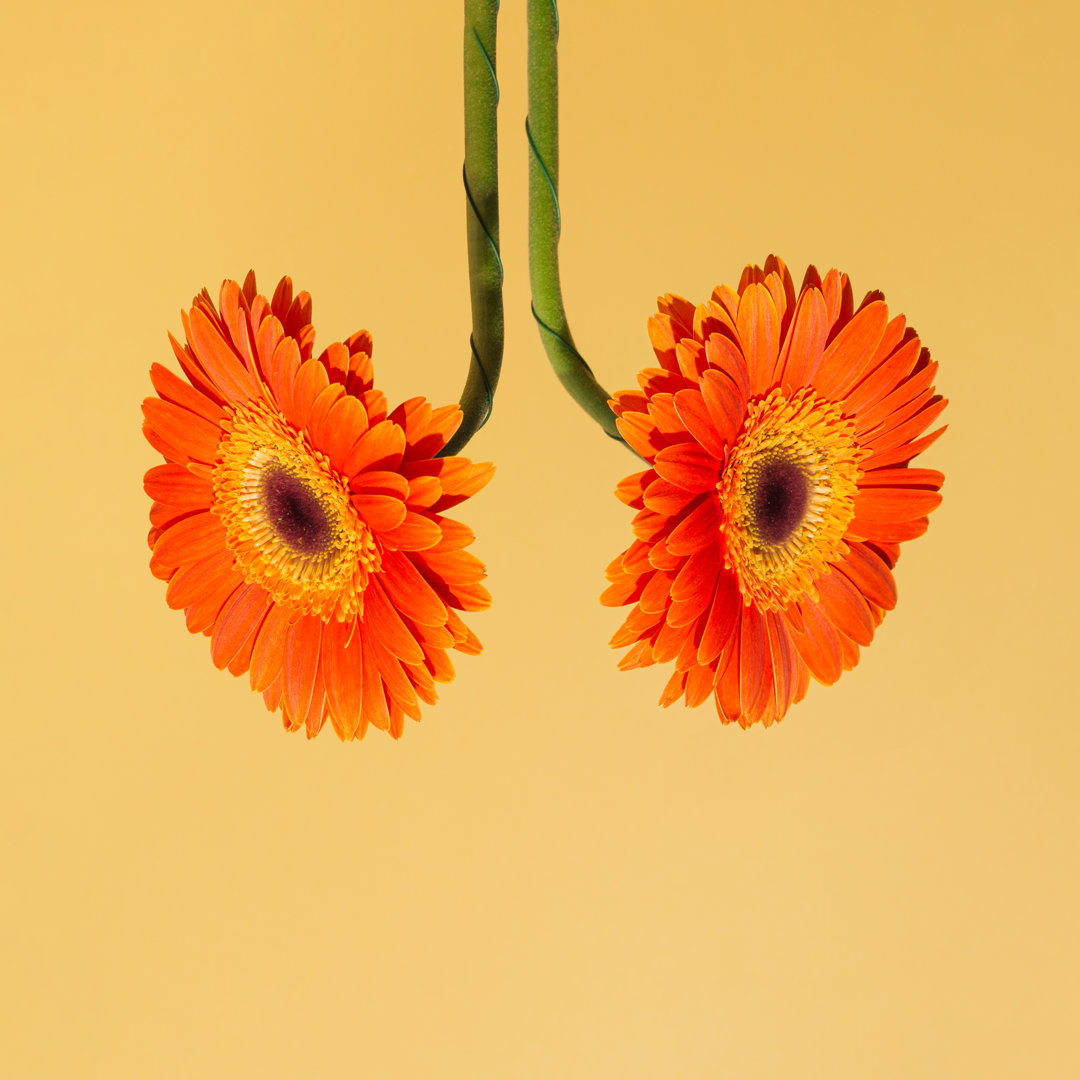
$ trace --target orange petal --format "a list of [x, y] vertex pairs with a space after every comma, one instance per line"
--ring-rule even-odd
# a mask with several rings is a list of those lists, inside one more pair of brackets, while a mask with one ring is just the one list
[[672, 530], [667, 542], [668, 551], [676, 555], [690, 555], [699, 550], [716, 542], [720, 520], [716, 497], [705, 496], [700, 504], [692, 511]]
[[329, 440], [330, 436], [329, 415], [335, 404], [341, 399], [345, 397], [345, 390], [341, 384], [332, 382], [329, 386], [320, 393], [313, 404], [308, 420], [308, 429], [312, 444], [317, 447], [325, 446]]
[[742, 607], [739, 608], [740, 616], [717, 664], [717, 676], [714, 683], [714, 691], [719, 715], [726, 722], [733, 722], [740, 719], [741, 713], [740, 639], [742, 632]]
[[318, 735], [324, 725], [327, 714], [324, 668], [324, 661], [320, 656], [320, 662], [316, 672], [316, 677], [307, 714], [304, 720], [307, 738], [311, 739]]
[[345, 622], [331, 620], [324, 629], [323, 652], [327, 701], [343, 738], [350, 739], [355, 736], [360, 725], [362, 700], [364, 658], [361, 642], [361, 635], [355, 621]]
[[767, 670], [771, 662], [764, 622], [758, 610], [752, 606], [744, 609], [740, 635], [740, 713], [751, 723], [760, 720], [773, 685]]
[[230, 665], [247, 641], [253, 638], [254, 631], [259, 627], [267, 612], [268, 596], [262, 588], [252, 583], [244, 586], [235, 592], [229, 601], [222, 609], [214, 625], [211, 644], [212, 661], [220, 670]]
[[443, 537], [442, 531], [438, 525], [426, 515], [406, 509], [405, 513], [399, 523], [380, 534], [380, 539], [387, 547], [402, 551], [420, 551], [435, 547]]
[[828, 620], [842, 632], [859, 645], [867, 646], [871, 643], [874, 631], [874, 624], [871, 612], [861, 592], [840, 572], [830, 572], [819, 577], [815, 582], [821, 608]]
[[467, 546], [475, 540], [475, 535], [470, 528], [455, 520], [440, 516], [432, 519], [439, 527], [441, 534], [440, 542], [427, 550], [438, 552], [457, 550]]
[[838, 636], [818, 607], [805, 597], [798, 605], [805, 629], [801, 632], [796, 630], [791, 635], [794, 646], [808, 666], [811, 673], [819, 682], [829, 686], [839, 678], [843, 670], [841, 645]]
[[701, 383], [701, 392], [711, 419], [721, 441], [728, 446], [733, 443], [745, 420], [747, 399], [738, 385], [724, 373], [711, 369], [703, 375]]
[[213, 400], [177, 376], [167, 368], [156, 362], [150, 368], [151, 380], [155, 389], [161, 397], [178, 405], [198, 415], [215, 426], [219, 426], [226, 415], [225, 411]]
[[709, 609], [715, 595], [720, 564], [716, 548], [696, 552], [687, 559], [673, 581], [671, 591], [672, 603], [667, 615], [667, 620], [671, 625], [680, 626], [695, 622]]
[[830, 326], [824, 298], [817, 289], [810, 289], [803, 292], [798, 301], [793, 321], [778, 361], [777, 381], [793, 390], [811, 385], [820, 366]]
[[653, 657], [657, 663], [666, 663], [674, 660], [681, 650], [688, 637], [689, 632], [687, 626], [674, 626], [665, 621], [662, 625], [653, 643]]
[[864, 377], [847, 395], [844, 400], [845, 413], [858, 417], [874, 404], [885, 397], [910, 374], [923, 351], [919, 337], [913, 337]]
[[658, 514], [671, 517], [681, 514], [686, 507], [697, 498], [697, 495], [662, 478], [658, 478], [649, 485], [644, 494], [643, 501], [645, 506]]
[[[283, 677], [279, 671], [273, 682], [263, 693], [264, 701], [269, 711], [274, 712], [280, 707], [282, 698]], [[298, 730], [299, 724], [292, 723], [287, 713], [283, 713], [283, 721], [286, 731], [293, 731]]]
[[741, 605], [741, 599], [734, 574], [720, 569], [718, 573], [717, 581], [708, 616], [702, 634], [698, 649], [697, 658], [700, 664], [713, 664], [730, 638], [738, 622]]
[[175, 523], [179, 519], [199, 510], [209, 509], [206, 504], [193, 507], [177, 507], [155, 501], [151, 506], [149, 517], [150, 522], [160, 536], [161, 531]]
[[230, 345], [226, 342], [201, 309], [193, 308], [187, 323], [188, 339], [197, 360], [206, 374], [221, 393], [229, 400], [237, 403], [262, 398], [260, 388]]
[[443, 490], [437, 478], [433, 476], [419, 476], [407, 481], [408, 491], [406, 501], [410, 507], [426, 509], [434, 505], [442, 496]]
[[875, 301], [862, 308], [828, 345], [823, 356], [820, 371], [813, 382], [818, 394], [837, 401], [861, 378], [873, 356], [888, 323], [888, 309], [883, 301]]
[[649, 612], [643, 610], [638, 606], [631, 611], [610, 641], [610, 645], [615, 648], [623, 647], [649, 634], [659, 623], [663, 618], [663, 608], [657, 611]]
[[171, 402], [154, 397], [145, 399], [141, 408], [147, 421], [169, 444], [181, 450], [187, 458], [207, 463], [215, 463], [218, 445], [222, 434], [222, 429], [201, 416]]
[[343, 462], [343, 470], [347, 476], [353, 476], [366, 470], [397, 471], [406, 445], [405, 434], [396, 424], [389, 420], [384, 420], [374, 425], [353, 443]]
[[650, 666], [654, 663], [651, 652], [651, 645], [649, 641], [640, 641], [631, 648], [619, 661], [617, 666], [619, 670], [623, 671]]
[[671, 528], [671, 520], [666, 516], [645, 508], [638, 512], [633, 519], [631, 525], [634, 535], [640, 540], [650, 544], [655, 544], [662, 535]]
[[878, 520], [854, 517], [848, 525], [848, 534], [855, 539], [898, 544], [917, 538], [925, 533], [928, 527], [928, 518], [924, 517], [898, 522], [886, 522]]
[[737, 326], [746, 361], [750, 379], [750, 394], [761, 395], [771, 384], [778, 354], [780, 321], [773, 298], [767, 288], [760, 284], [752, 284], [741, 294], [737, 320]]
[[627, 443], [636, 453], [647, 461], [651, 461], [664, 444], [660, 439], [655, 423], [646, 413], [628, 412], [619, 417], [616, 422], [618, 430]]
[[320, 394], [330, 385], [326, 367], [317, 360], [309, 359], [300, 366], [294, 381], [292, 396], [293, 414], [286, 413], [286, 417], [298, 428], [302, 430], [307, 429], [315, 402]]
[[277, 285], [271, 301], [271, 309], [281, 322], [284, 323], [291, 305], [293, 294], [293, 284], [290, 276], [283, 276]]
[[860, 487], [916, 487], [938, 489], [944, 484], [944, 474], [937, 470], [903, 467], [905, 468], [888, 468], [876, 469], [865, 473], [858, 482]]
[[379, 533], [384, 533], [394, 529], [406, 519], [407, 511], [404, 503], [399, 497], [388, 495], [372, 495], [362, 493], [351, 496], [352, 505], [370, 528]]
[[907, 522], [926, 515], [941, 503], [943, 497], [937, 490], [914, 487], [882, 487], [860, 486], [854, 500], [854, 518], [864, 522], [889, 523]]
[[454, 585], [438, 582], [431, 583], [445, 603], [460, 610], [475, 611], [485, 610], [491, 606], [491, 594], [479, 583]]
[[163, 532], [155, 544], [152, 562], [163, 566], [178, 567], [187, 563], [191, 563], [226, 550], [224, 528], [216, 515], [206, 511], [182, 518]]
[[881, 433], [899, 425], [919, 411], [934, 395], [933, 381], [938, 367], [935, 361], [926, 365], [857, 419], [856, 438], [872, 444]]
[[736, 386], [744, 399], [750, 396], [750, 376], [746, 360], [737, 343], [724, 334], [712, 333], [705, 343], [706, 355], [710, 368], [728, 377]]
[[825, 302], [828, 315], [828, 323], [831, 328], [845, 324], [849, 316], [851, 300], [850, 295], [850, 286], [847, 276], [834, 269], [830, 269], [820, 285], [821, 292]]
[[457, 551], [444, 554], [436, 554], [425, 551], [417, 551], [414, 557], [418, 565], [426, 568], [428, 578], [434, 577], [449, 584], [468, 584], [481, 580], [486, 576], [484, 564], [474, 556], [464, 551]]
[[660, 477], [688, 492], [697, 493], [715, 489], [719, 475], [720, 465], [716, 458], [696, 443], [683, 442], [664, 448], [656, 457], [655, 468]]
[[328, 346], [318, 359], [326, 366], [329, 378], [333, 384], [340, 385], [343, 392], [349, 369], [349, 350], [342, 342], [335, 342]]
[[615, 494], [620, 501], [633, 508], [640, 510], [643, 506], [643, 492], [648, 483], [658, 475], [651, 469], [643, 472], [634, 474], [621, 480], [616, 487]]
[[766, 615], [765, 620], [772, 657], [772, 666], [774, 690], [773, 703], [775, 717], [778, 721], [783, 718], [793, 702], [798, 683], [797, 668], [800, 662], [793, 646], [783, 617], [774, 611]]
[[491, 462], [474, 462], [462, 457], [444, 457], [434, 462], [435, 472], [444, 493], [433, 508], [441, 511], [449, 508], [474, 495], [487, 485], [494, 475], [495, 467]]
[[144, 475], [144, 489], [151, 498], [173, 507], [187, 510], [200, 509], [208, 509], [213, 499], [213, 488], [209, 482], [180, 465], [170, 463], [153, 467]]
[[712, 420], [699, 389], [688, 389], [677, 392], [674, 396], [674, 406], [684, 426], [705, 451], [718, 461], [724, 461], [727, 446]]
[[[649, 414], [656, 424], [658, 431], [662, 437], [671, 436], [681, 441], [687, 438], [688, 434], [674, 406], [673, 394], [667, 393], [656, 393], [650, 400], [648, 406]], [[665, 446], [672, 440], [666, 438], [661, 439]]]
[[640, 598], [643, 587], [640, 578], [612, 583], [602, 592], [599, 598], [599, 603], [604, 606], [615, 607], [623, 606], [630, 603], [636, 603]]
[[294, 386], [302, 361], [297, 343], [294, 338], [284, 336], [279, 338], [267, 366], [268, 384], [280, 411], [295, 425], [296, 412], [294, 404]]
[[193, 633], [210, 633], [216, 619], [226, 603], [241, 586], [241, 579], [237, 576], [227, 576], [207, 584], [207, 588], [189, 605], [185, 609], [185, 617], [188, 630]]
[[[875, 470], [883, 467], [904, 464], [920, 454], [941, 436], [947, 428], [947, 424], [928, 435], [911, 442], [903, 441], [894, 446], [874, 449], [870, 456], [861, 463], [862, 467], [867, 470]], [[912, 429], [920, 429], [925, 425], [912, 423]], [[940, 413], [940, 407], [935, 414]], [[944, 400], [940, 405], [944, 406]]]
[[676, 294], [667, 293], [658, 299], [658, 308], [660, 312], [671, 317], [673, 332], [676, 340], [691, 336], [695, 310], [694, 305], [684, 298]]
[[[190, 347], [182, 347], [170, 332], [168, 338], [171, 347], [183, 373], [194, 388], [203, 396], [219, 405], [226, 400], [224, 396], [207, 376], [195, 359]], [[181, 318], [187, 320], [187, 312], [181, 312]]]
[[353, 477], [350, 483], [351, 490], [357, 494], [391, 496], [403, 501], [410, 495], [410, 482], [403, 477], [400, 473], [380, 470], [372, 470], [363, 472]]
[[281, 672], [284, 656], [284, 648], [291, 612], [279, 604], [271, 604], [259, 631], [253, 651], [249, 675], [250, 685], [254, 691], [261, 692], [268, 689]]
[[[401, 662], [383, 647], [377, 636], [373, 635], [368, 640], [366, 660], [368, 664], [375, 663], [389, 696], [392, 716], [394, 706], [414, 719], [420, 719], [420, 713], [414, 687], [406, 674]], [[390, 733], [394, 734], [393, 725]]]
[[687, 706], [696, 707], [703, 703], [712, 693], [714, 674], [710, 666], [695, 664], [686, 672], [686, 682], [685, 693]]
[[362, 684], [362, 702], [361, 729], [369, 724], [384, 730], [389, 730], [390, 717], [384, 689], [374, 657], [374, 651], [371, 644], [372, 632], [362, 623], [358, 628], [365, 660], [361, 671]]
[[[636, 377], [645, 399], [642, 409], [647, 409], [647, 402], [654, 394], [665, 393], [673, 395], [685, 389], [689, 388], [688, 381], [681, 372], [669, 371], [662, 368], [647, 367], [638, 372]], [[697, 378], [692, 381], [696, 386]]]
[[428, 626], [443, 626], [447, 618], [447, 608], [408, 556], [396, 551], [386, 551], [384, 558], [381, 580], [391, 604], [399, 611], [415, 622]]
[[283, 702], [292, 718], [302, 720], [307, 717], [315, 684], [322, 642], [323, 624], [321, 618], [305, 615], [289, 626], [285, 639], [283, 663]]
[[651, 345], [662, 367], [668, 370], [674, 370], [678, 367], [675, 355], [676, 339], [671, 318], [664, 314], [650, 316], [647, 322], [647, 330]]
[[639, 604], [642, 611], [651, 613], [664, 612], [670, 602], [670, 591], [675, 575], [672, 571], [660, 570], [655, 572], [645, 585]]
[[423, 653], [415, 639], [389, 601], [378, 577], [371, 578], [365, 597], [364, 627], [394, 656], [409, 663], [420, 663], [424, 660]]
[[174, 609], [183, 609], [195, 604], [208, 593], [222, 590], [228, 584], [231, 591], [242, 583], [242, 578], [236, 569], [231, 556], [227, 550], [220, 550], [207, 557], [180, 567], [170, 580], [166, 595], [167, 605]]
[[708, 361], [703, 343], [690, 338], [685, 338], [676, 345], [675, 353], [679, 372], [688, 382], [696, 383], [707, 366]]
[[401, 403], [391, 412], [389, 419], [404, 430], [409, 449], [406, 453], [407, 458], [417, 456], [412, 453], [413, 445], [427, 430], [432, 413], [432, 409], [427, 399], [421, 396], [416, 396]]
[[223, 284], [219, 294], [219, 305], [222, 321], [228, 333], [228, 339], [240, 355], [245, 367], [254, 378], [259, 381], [254, 345], [251, 335], [246, 301], [237, 282], [228, 279]]
[[[314, 444], [326, 453], [333, 467], [340, 473], [350, 477], [356, 470], [350, 465], [355, 448], [371, 432], [368, 428], [369, 418], [365, 409], [357, 398], [347, 395], [337, 399], [331, 406], [320, 428], [321, 440]], [[313, 443], [316, 432], [312, 430]]]
[[278, 355], [278, 347], [285, 336], [282, 325], [278, 319], [263, 307], [258, 305], [258, 297], [252, 307], [252, 325], [258, 327], [256, 334], [256, 348], [260, 370], [262, 371], [264, 382], [273, 389], [274, 383], [274, 357]]

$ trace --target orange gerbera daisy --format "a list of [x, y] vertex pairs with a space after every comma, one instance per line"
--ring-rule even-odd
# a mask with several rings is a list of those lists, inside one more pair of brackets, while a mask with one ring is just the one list
[[362, 737], [370, 724], [401, 736], [405, 714], [419, 720], [419, 701], [435, 703], [435, 685], [454, 676], [447, 649], [479, 654], [481, 644], [453, 610], [481, 610], [490, 604], [481, 562], [464, 551], [474, 533], [442, 514], [487, 484], [494, 467], [459, 457], [436, 457], [462, 420], [457, 404], [434, 409], [422, 397], [412, 398], [388, 413], [385, 396], [374, 388], [370, 335], [364, 330], [312, 357], [311, 298], [283, 277], [271, 301], [258, 294], [253, 273], [243, 284], [224, 282], [217, 310], [205, 290], [182, 317], [188, 345], [169, 337], [187, 382], [159, 363], [150, 370], [157, 396], [143, 402], [145, 436], [168, 462], [148, 470], [144, 486], [151, 499], [151, 570], [168, 584], [168, 605], [185, 610], [189, 631], [210, 636], [213, 663], [238, 675], [246, 671], [272, 711], [280, 707], [286, 729], [316, 735], [328, 718], [341, 739]]
[[823, 280], [811, 266], [797, 298], [784, 262], [771, 256], [763, 268], [747, 267], [736, 291], [720, 286], [699, 306], [666, 294], [648, 325], [659, 366], [639, 374], [640, 391], [619, 392], [612, 403], [623, 438], [650, 466], [621, 482], [616, 495], [635, 510], [633, 544], [609, 565], [603, 604], [635, 606], [610, 644], [632, 647], [619, 664], [626, 669], [675, 660], [675, 670], [660, 698], [665, 707], [681, 697], [693, 707], [713, 695], [722, 721], [770, 725], [806, 694], [810, 675], [828, 685], [853, 666], [897, 596], [892, 572], [901, 544], [926, 530], [928, 513], [941, 502], [942, 473], [909, 465], [945, 428], [923, 435], [947, 404], [932, 386], [937, 367], [901, 315], [890, 320], [881, 293], [869, 293], [855, 311], [848, 277], [832, 269]]

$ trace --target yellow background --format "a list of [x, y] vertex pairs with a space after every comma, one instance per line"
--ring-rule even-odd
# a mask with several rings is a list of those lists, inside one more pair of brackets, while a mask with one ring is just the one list
[[562, 10], [564, 291], [578, 345], [611, 391], [652, 360], [644, 323], [664, 290], [698, 299], [775, 250], [794, 270], [835, 265], [906, 313], [939, 363], [950, 431], [919, 463], [946, 471], [945, 503], [899, 563], [900, 601], [855, 671], [810, 696], [772, 731], [720, 727], [713, 709], [656, 708], [666, 669], [620, 674], [607, 640], [623, 616], [597, 605], [605, 564], [629, 543], [629, 512], [609, 494], [635, 463], [557, 388], [529, 316], [525, 254], [524, 3], [504, 2], [499, 51], [508, 352], [494, 417], [468, 453], [498, 462], [497, 479], [460, 514], [476, 531], [496, 605], [470, 621], [486, 645], [398, 744], [376, 731], [356, 746], [287, 735], [243, 682], [213, 669], [206, 639], [189, 635], [149, 572], [142, 473], [158, 459], [140, 435], [139, 403], [192, 294], [255, 267], [265, 289], [285, 272], [313, 294], [319, 342], [372, 329], [378, 382], [392, 399], [455, 400], [466, 374], [468, 322], [461, 160], [461, 16], [458, 3], [44, 3], [7, 16], [0, 67], [2, 158], [3, 743], [0, 752], [0, 1071], [11, 1077], [841, 1077], [1072, 1077], [1080, 1074], [1076, 527], [1077, 270], [1076, 20], [1072, 3], [565, 1]]

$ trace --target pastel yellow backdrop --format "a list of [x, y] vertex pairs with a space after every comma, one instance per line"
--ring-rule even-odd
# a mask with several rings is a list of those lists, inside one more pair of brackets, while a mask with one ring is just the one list
[[699, 298], [775, 250], [794, 268], [839, 266], [909, 316], [938, 361], [951, 429], [924, 461], [947, 472], [944, 504], [899, 563], [900, 602], [853, 673], [810, 695], [774, 730], [722, 728], [712, 709], [656, 708], [663, 672], [619, 673], [607, 641], [622, 616], [597, 605], [605, 564], [629, 542], [629, 514], [609, 493], [635, 463], [564, 396], [549, 372], [529, 315], [525, 256], [524, 3], [504, 3], [499, 51], [508, 353], [494, 417], [467, 452], [498, 463], [496, 481], [466, 507], [497, 603], [471, 623], [487, 646], [398, 744], [376, 731], [356, 746], [287, 735], [242, 681], [218, 672], [149, 573], [142, 474], [157, 459], [138, 431], [151, 361], [172, 362], [165, 335], [197, 289], [255, 268], [267, 288], [284, 272], [313, 294], [320, 342], [372, 329], [378, 380], [390, 398], [456, 399], [466, 371], [468, 322], [461, 163], [461, 17], [458, 3], [41, 4], [8, 16], [2, 54], [3, 400], [4, 731], [0, 762], [0, 1056], [9, 1077], [882, 1077], [1071, 1077], [1079, 1074], [1076, 632], [1074, 409], [1077, 398], [1076, 20], [1072, 3], [567, 1], [562, 6], [564, 290], [577, 342], [609, 390], [628, 385], [651, 358], [644, 323], [663, 290]]

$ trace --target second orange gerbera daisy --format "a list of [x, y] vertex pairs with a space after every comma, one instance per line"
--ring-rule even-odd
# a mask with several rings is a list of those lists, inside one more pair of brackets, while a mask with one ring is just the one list
[[612, 403], [623, 438], [650, 466], [620, 483], [617, 496], [636, 510], [633, 545], [610, 564], [603, 604], [635, 605], [611, 644], [632, 647], [619, 664], [623, 669], [673, 661], [676, 667], [660, 699], [665, 706], [682, 697], [692, 707], [712, 696], [723, 721], [771, 724], [806, 693], [811, 676], [828, 685], [853, 666], [897, 596], [892, 572], [902, 543], [925, 532], [928, 513], [941, 502], [942, 473], [909, 465], [945, 428], [923, 435], [947, 404], [934, 390], [935, 364], [901, 315], [891, 319], [880, 293], [868, 294], [856, 311], [847, 275], [808, 270], [798, 298], [784, 263], [771, 257], [763, 268], [747, 267], [737, 290], [719, 287], [705, 305], [666, 295], [648, 327], [659, 365], [639, 375], [640, 390], [618, 393]]
[[401, 736], [405, 715], [420, 719], [419, 702], [434, 703], [436, 684], [454, 676], [447, 649], [478, 654], [481, 645], [455, 611], [484, 609], [489, 603], [482, 563], [464, 550], [474, 534], [444, 513], [487, 484], [494, 469], [461, 457], [437, 457], [462, 419], [457, 404], [434, 409], [422, 398], [409, 399], [389, 413], [384, 395], [373, 386], [370, 334], [362, 331], [314, 356], [310, 297], [282, 279], [271, 301], [258, 293], [252, 273], [242, 286], [231, 280], [222, 285], [218, 310], [204, 290], [183, 318], [187, 346], [169, 337], [187, 381], [156, 363], [150, 373], [158, 395], [143, 402], [145, 437], [167, 459], [144, 477], [151, 508], [151, 571], [168, 583], [167, 603], [186, 612], [188, 630], [210, 636], [213, 662], [237, 675], [246, 671], [272, 711], [280, 706], [286, 728], [316, 735], [328, 718], [341, 739], [361, 738], [370, 724]]

